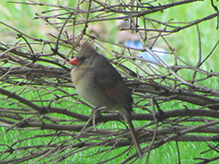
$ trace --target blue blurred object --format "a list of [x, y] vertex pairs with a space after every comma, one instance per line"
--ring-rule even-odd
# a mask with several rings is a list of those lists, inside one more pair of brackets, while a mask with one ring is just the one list
[[[163, 60], [166, 61], [168, 60], [168, 56], [165, 50], [164, 50], [160, 48], [154, 47], [153, 46], [151, 50], [158, 56]], [[141, 41], [137, 41], [127, 40], [129, 41], [125, 41], [125, 45], [132, 48], [142, 49], [143, 47], [141, 43], [139, 42]], [[150, 61], [153, 62], [157, 63], [158, 61], [151, 55], [147, 52], [142, 52], [138, 55], [142, 58]]]

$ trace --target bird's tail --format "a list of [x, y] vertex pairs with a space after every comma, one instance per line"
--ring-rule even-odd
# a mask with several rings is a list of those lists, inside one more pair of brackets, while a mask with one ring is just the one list
[[139, 145], [139, 141], [137, 136], [135, 130], [134, 126], [133, 126], [131, 118], [129, 117], [130, 118], [126, 118], [127, 123], [128, 122], [130, 129], [131, 136], [136, 150], [140, 158], [142, 155], [141, 150]]

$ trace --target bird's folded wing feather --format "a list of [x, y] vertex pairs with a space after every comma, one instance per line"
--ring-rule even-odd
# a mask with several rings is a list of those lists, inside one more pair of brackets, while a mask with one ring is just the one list
[[110, 65], [106, 65], [104, 68], [100, 70], [96, 70], [91, 82], [91, 86], [92, 85], [97, 88], [107, 96], [108, 98], [117, 103], [119, 103], [125, 107], [127, 106], [127, 108], [131, 108], [131, 103], [132, 105], [133, 100], [131, 96], [130, 90], [126, 87], [124, 82], [121, 76], [115, 68], [109, 64]]

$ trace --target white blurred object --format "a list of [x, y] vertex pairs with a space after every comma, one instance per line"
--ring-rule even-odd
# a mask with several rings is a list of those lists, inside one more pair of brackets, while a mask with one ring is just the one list
[[[139, 40], [138, 36], [136, 33], [132, 33], [132, 31], [130, 30], [122, 30], [121, 32], [121, 29], [126, 28], [128, 29], [130, 25], [128, 20], [124, 21], [125, 20], [117, 20], [116, 23], [116, 25], [120, 31], [118, 31], [118, 40], [120, 43], [124, 43], [125, 46], [138, 49], [142, 49], [143, 47], [140, 41]], [[169, 56], [165, 50], [161, 48], [157, 47], [152, 47], [152, 51], [163, 60], [166, 62], [168, 60]], [[152, 55], [147, 52], [143, 52], [133, 51], [133, 54], [141, 57], [142, 58], [150, 61], [156, 63], [158, 62]]]
[[[161, 48], [156, 47], [152, 47], [151, 51], [152, 50], [157, 56], [159, 56], [162, 60], [167, 61], [169, 56], [165, 50]], [[127, 40], [129, 41], [125, 41], [125, 45], [132, 48], [142, 49], [143, 47], [141, 43], [139, 42], [141, 41], [137, 41]], [[142, 58], [150, 61], [153, 62], [157, 63], [158, 62], [150, 53], [146, 52], [142, 52], [138, 55]]]

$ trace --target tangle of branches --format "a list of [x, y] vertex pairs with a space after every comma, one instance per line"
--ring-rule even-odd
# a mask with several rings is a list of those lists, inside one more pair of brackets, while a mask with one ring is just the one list
[[[77, 5], [73, 7], [28, 1], [24, 2], [14, 2], [23, 5], [47, 6], [52, 9], [37, 13], [35, 19], [40, 19], [58, 32], [51, 34], [51, 40], [33, 37], [11, 26], [6, 22], [0, 22], [1, 26], [5, 26], [16, 32], [20, 41], [15, 44], [7, 44], [1, 41], [0, 48], [0, 103], [0, 124], [3, 130], [0, 134], [1, 141], [0, 148], [0, 163], [20, 163], [25, 161], [50, 163], [58, 163], [90, 151], [87, 157], [98, 156], [97, 163], [104, 163], [119, 159], [123, 159], [122, 163], [145, 160], [147, 163], [154, 150], [170, 142], [206, 142], [206, 152], [212, 151], [218, 153], [219, 113], [219, 90], [208, 85], [211, 80], [218, 81], [219, 72], [207, 71], [201, 68], [218, 46], [218, 42], [211, 46], [213, 50], [204, 58], [200, 50], [198, 63], [191, 65], [176, 54], [175, 50], [166, 38], [173, 36], [180, 31], [197, 26], [197, 33], [199, 40], [199, 45], [201, 49], [201, 42], [199, 30], [199, 23], [212, 20], [217, 21], [218, 13], [217, 8], [212, 1], [212, 13], [200, 19], [193, 20], [189, 22], [175, 22], [171, 20], [165, 22], [148, 16], [164, 12], [173, 8], [194, 3], [204, 3], [196, 0], [173, 1], [159, 4], [156, 0], [146, 3], [136, 0], [127, 3], [122, 0], [114, 4], [109, 1], [93, 0], [78, 1]], [[92, 106], [78, 97], [70, 77], [71, 66], [68, 62], [77, 52], [83, 42], [90, 39], [98, 48], [100, 52], [108, 55], [110, 61], [122, 74], [127, 85], [133, 92], [134, 102], [133, 107], [136, 112], [132, 117], [141, 145], [144, 156], [140, 160], [135, 152], [128, 129], [119, 115], [115, 112], [111, 113], [91, 114]], [[109, 24], [117, 25], [119, 35], [123, 33], [132, 37], [136, 37], [141, 44], [141, 48], [132, 47], [124, 44], [125, 40], [117, 41], [106, 37], [107, 29]], [[152, 48], [159, 40], [164, 44], [165, 49], [162, 53], [172, 57], [173, 62], [170, 64], [159, 56], [157, 52]], [[200, 163], [206, 163], [218, 160], [219, 155], [208, 159], [191, 156]], [[140, 57], [140, 53], [147, 53], [153, 60]], [[185, 78], [181, 71], [188, 72], [190, 78]], [[110, 151], [120, 152], [108, 157]], [[178, 159], [180, 164], [180, 150], [178, 149]], [[118, 127], [109, 126], [113, 124], [119, 124]], [[96, 27], [100, 31], [95, 31]]]

